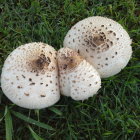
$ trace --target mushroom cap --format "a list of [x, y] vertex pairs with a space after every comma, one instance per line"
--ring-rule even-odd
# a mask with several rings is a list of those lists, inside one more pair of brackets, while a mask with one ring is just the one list
[[67, 48], [62, 48], [58, 51], [57, 56], [58, 63], [59, 69], [59, 76], [60, 90], [61, 94], [66, 96], [70, 96], [75, 100], [83, 100], [87, 99], [97, 93], [101, 86], [101, 80], [99, 75], [92, 65], [91, 65], [85, 60], [76, 52], [71, 49]]
[[5, 61], [2, 71], [1, 78], [1, 86], [4, 93], [11, 101], [21, 107], [32, 109], [39, 109], [44, 108], [50, 106], [54, 104], [59, 100], [60, 96], [58, 81], [58, 73], [56, 57], [56, 51], [50, 46], [46, 44], [42, 43], [28, 43], [17, 48], [9, 55]]
[[112, 76], [118, 73], [126, 66], [130, 59], [132, 54], [131, 40], [128, 34], [122, 26], [118, 23], [108, 18], [97, 16], [93, 16], [80, 21], [73, 26], [68, 32], [65, 38], [63, 43], [64, 47], [68, 47], [73, 49], [78, 52], [82, 56], [89, 62], [90, 62], [99, 73], [102, 78], [104, 78]]

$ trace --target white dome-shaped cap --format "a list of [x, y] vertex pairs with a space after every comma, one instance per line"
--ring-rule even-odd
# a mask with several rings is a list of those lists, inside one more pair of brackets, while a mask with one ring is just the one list
[[61, 94], [62, 94], [66, 96], [70, 96], [75, 100], [83, 100], [87, 99], [97, 93], [101, 86], [101, 80], [99, 75], [92, 65], [91, 65], [85, 60], [76, 52], [71, 49], [67, 48], [63, 48], [58, 51], [57, 59], [58, 59], [59, 72], [60, 90]]
[[95, 67], [96, 69], [99, 73], [102, 78], [104, 78], [112, 76], [118, 73], [119, 72], [126, 66], [130, 59], [132, 54], [131, 40], [128, 34], [120, 24], [110, 19], [103, 17], [96, 16], [94, 17], [90, 17], [80, 21], [71, 28], [67, 34], [64, 40], [64, 47], [68, 47], [73, 49], [76, 51]]
[[1, 78], [1, 86], [4, 93], [11, 101], [19, 106], [26, 108], [33, 109], [39, 109], [44, 108], [50, 106], [54, 104], [59, 100], [60, 96], [58, 80], [58, 73], [56, 57], [56, 51], [50, 46], [46, 44], [42, 43], [30, 43], [21, 46], [15, 49], [8, 57], [5, 61], [2, 71]]

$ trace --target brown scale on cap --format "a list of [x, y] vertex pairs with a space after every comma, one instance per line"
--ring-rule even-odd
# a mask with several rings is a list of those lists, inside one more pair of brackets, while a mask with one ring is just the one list
[[[98, 30], [94, 29], [95, 30], [90, 30], [84, 33], [82, 37], [83, 39], [84, 37], [84, 43], [82, 44], [87, 46], [94, 51], [97, 51], [98, 53], [107, 51], [109, 48], [113, 46], [113, 42], [109, 39], [107, 39], [106, 33], [103, 32], [102, 29]], [[110, 30], [111, 31], [107, 31], [109, 35], [110, 34], [112, 36], [113, 36], [117, 39], [116, 40], [118, 39], [114, 36], [116, 36], [116, 33]]]
[[33, 72], [37, 72], [37, 73], [46, 71], [47, 70], [49, 65], [51, 62], [51, 58], [48, 56], [47, 58], [42, 52], [38, 57], [33, 60], [29, 60], [28, 64], [29, 68], [30, 71]]
[[40, 97], [46, 97], [46, 95], [42, 94], [41, 93]]
[[68, 71], [73, 69], [79, 65], [83, 60], [83, 58], [76, 52], [74, 51], [70, 51], [67, 47], [68, 51], [66, 52], [65, 53], [65, 48], [63, 52], [62, 49], [58, 52], [58, 64], [60, 72], [62, 70], [66, 71], [64, 70], [68, 70]]
[[104, 43], [104, 41], [103, 36], [99, 35], [100, 34], [95, 34], [93, 37], [93, 43], [97, 46], [98, 46]]

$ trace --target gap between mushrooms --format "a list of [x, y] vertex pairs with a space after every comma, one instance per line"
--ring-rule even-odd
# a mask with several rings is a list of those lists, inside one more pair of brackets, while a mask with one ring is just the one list
[[76, 51], [82, 56], [90, 63], [92, 64], [99, 73], [101, 77], [102, 78], [106, 78], [114, 75], [118, 73], [126, 66], [130, 59], [132, 54], [131, 40], [128, 34], [122, 26], [118, 23], [108, 18], [97, 16], [93, 16], [80, 21], [73, 26], [68, 32], [65, 38], [63, 43], [64, 47], [72, 48]]

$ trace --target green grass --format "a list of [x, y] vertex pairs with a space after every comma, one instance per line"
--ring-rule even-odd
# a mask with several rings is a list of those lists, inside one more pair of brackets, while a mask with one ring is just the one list
[[102, 80], [102, 89], [100, 89], [99, 94], [83, 102], [79, 101], [75, 101], [70, 98], [64, 97], [62, 96], [60, 101], [52, 107], [40, 110], [29, 110], [21, 108], [13, 104], [6, 98], [1, 89], [0, 90], [0, 140], [68, 140], [140, 140], [140, 1], [138, 0], [39, 0], [0, 0], [0, 72], [7, 55], [18, 46], [25, 43], [37, 41], [48, 43], [58, 49], [62, 46], [63, 39], [70, 27], [80, 20], [90, 16], [96, 16], [96, 15], [109, 17], [119, 22], [126, 29], [133, 40], [132, 46], [133, 48], [133, 56], [126, 68], [117, 75], [107, 79]]

